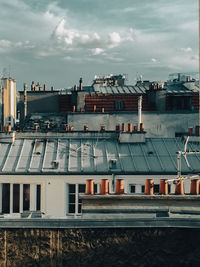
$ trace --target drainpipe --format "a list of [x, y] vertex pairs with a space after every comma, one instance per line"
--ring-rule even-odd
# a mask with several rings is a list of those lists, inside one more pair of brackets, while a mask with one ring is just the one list
[[28, 85], [24, 84], [24, 119], [27, 115], [27, 86]]
[[142, 96], [139, 96], [138, 99], [138, 129], [140, 129], [140, 125], [142, 122]]

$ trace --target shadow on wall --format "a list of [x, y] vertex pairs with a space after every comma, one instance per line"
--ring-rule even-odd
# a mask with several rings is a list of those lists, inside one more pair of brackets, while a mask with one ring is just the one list
[[0, 231], [0, 243], [1, 247], [0, 256], [0, 266], [7, 266], [149, 266], [200, 266], [199, 248], [200, 236], [200, 230], [198, 229], [153, 228], [149, 229], [141, 228], [132, 228], [126, 229], [120, 228], [116, 229], [65, 229], [61, 230], [39, 229], [12, 229]]

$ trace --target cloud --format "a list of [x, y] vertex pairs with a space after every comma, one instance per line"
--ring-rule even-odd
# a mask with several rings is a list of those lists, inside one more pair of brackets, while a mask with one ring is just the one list
[[103, 36], [97, 32], [93, 32], [89, 31], [85, 32], [77, 29], [70, 28], [66, 20], [67, 19], [62, 19], [52, 32], [51, 38], [54, 43], [60, 50], [71, 51], [84, 49], [92, 51], [92, 55], [97, 55], [101, 54], [105, 51], [119, 46], [125, 42], [133, 42], [135, 38], [133, 29], [129, 29], [129, 30], [126, 34], [114, 31], [109, 33], [105, 33]]
[[185, 53], [192, 52], [192, 48], [190, 47], [186, 47], [188, 48], [180, 48], [180, 51], [185, 52]]
[[158, 62], [157, 59], [153, 58], [150, 60], [154, 63]]

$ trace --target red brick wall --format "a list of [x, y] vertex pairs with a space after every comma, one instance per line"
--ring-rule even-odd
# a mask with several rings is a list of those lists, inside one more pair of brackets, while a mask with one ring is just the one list
[[[137, 111], [138, 107], [138, 95], [112, 95], [108, 94], [110, 95], [86, 95], [85, 100], [85, 111], [93, 111], [93, 108], [95, 104], [96, 106], [96, 111], [101, 111], [101, 108], [104, 108], [105, 111], [115, 111], [115, 101], [123, 101], [124, 108], [123, 111]], [[155, 110], [155, 107], [149, 105], [147, 101], [147, 95], [143, 95], [142, 98], [142, 110], [145, 111], [151, 111]]]
[[62, 112], [72, 111], [71, 100], [71, 95], [59, 95], [59, 111]]

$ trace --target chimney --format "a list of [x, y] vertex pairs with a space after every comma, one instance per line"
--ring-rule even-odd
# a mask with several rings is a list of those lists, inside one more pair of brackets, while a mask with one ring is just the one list
[[133, 127], [132, 123], [128, 123], [128, 132], [132, 133], [133, 129]]
[[116, 132], [119, 132], [120, 130], [120, 125], [116, 125]]
[[85, 194], [89, 195], [93, 195], [94, 193], [94, 180], [92, 179], [88, 179], [86, 182], [86, 189]]
[[136, 124], [134, 127], [134, 132], [137, 132], [138, 129]]
[[31, 91], [35, 91], [35, 85], [33, 80], [31, 86]]
[[191, 126], [189, 129], [188, 127], [188, 132], [190, 136], [192, 135], [193, 129]]
[[77, 106], [73, 105], [73, 112], [76, 112], [76, 107]]
[[102, 132], [105, 131], [105, 126], [103, 124], [100, 128], [101, 133]]
[[199, 136], [200, 131], [200, 127], [197, 125], [195, 128], [195, 135], [198, 136]]
[[142, 121], [142, 96], [139, 96], [138, 99], [138, 129], [140, 129], [140, 125]]
[[140, 132], [143, 132], [144, 130], [144, 123], [140, 123]]
[[81, 77], [80, 79], [79, 82], [79, 90], [82, 91], [83, 87], [82, 85], [83, 81]]
[[154, 193], [154, 180], [152, 179], [146, 179], [145, 184], [145, 195], [153, 195]]
[[126, 124], [124, 123], [122, 123], [122, 132], [126, 132]]
[[109, 180], [107, 179], [102, 179], [101, 181], [101, 185], [100, 194], [105, 195], [109, 194]]
[[104, 113], [104, 108], [101, 108], [101, 112]]
[[43, 90], [46, 91], [47, 89], [47, 87], [45, 83], [43, 86]]
[[196, 179], [192, 179], [191, 181], [190, 188], [190, 194], [193, 195], [199, 195], [199, 186], [200, 180]]
[[168, 195], [168, 181], [164, 179], [161, 179], [160, 181], [159, 194], [164, 195]]
[[34, 126], [34, 131], [37, 132], [39, 127], [36, 123]]
[[96, 112], [96, 105], [93, 106], [93, 111]]
[[54, 86], [51, 86], [51, 91], [54, 91]]
[[28, 85], [24, 84], [24, 119], [27, 115], [27, 86]]
[[88, 131], [88, 125], [84, 125], [84, 131]]
[[116, 184], [115, 189], [115, 193], [118, 194], [124, 194], [124, 180], [122, 179], [117, 179], [115, 182], [115, 186]]
[[77, 85], [74, 85], [74, 91], [77, 91], [78, 90]]
[[175, 194], [180, 195], [184, 195], [184, 181], [185, 180], [181, 179], [175, 184]]
[[7, 127], [7, 132], [11, 132], [12, 130], [10, 123]]

